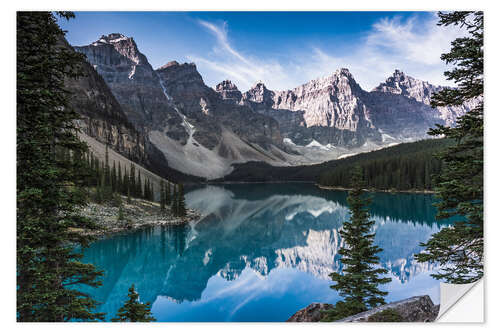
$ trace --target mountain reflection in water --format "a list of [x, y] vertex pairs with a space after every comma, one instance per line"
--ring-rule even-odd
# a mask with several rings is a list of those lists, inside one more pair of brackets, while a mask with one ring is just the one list
[[[336, 292], [328, 287], [332, 284], [327, 274], [342, 269], [338, 252], [343, 243], [338, 230], [349, 217], [346, 192], [320, 190], [310, 184], [235, 184], [220, 186], [210, 185], [190, 190], [186, 195], [186, 206], [199, 210], [204, 217], [200, 220], [184, 227], [156, 227], [115, 236], [95, 242], [85, 252], [85, 261], [92, 262], [105, 271], [102, 288], [86, 290], [103, 303], [98, 310], [108, 313], [107, 320], [112, 317], [126, 297], [128, 287], [134, 282], [143, 302], [151, 301], [154, 316], [160, 321], [284, 321], [297, 310], [313, 302], [335, 302], [340, 299]], [[388, 269], [394, 281], [383, 287], [389, 291], [388, 301], [427, 293], [438, 303], [439, 283], [429, 276], [436, 266], [414, 262], [413, 255], [422, 251], [419, 245], [448, 223], [435, 221], [431, 195], [374, 193], [370, 212], [375, 222], [375, 243], [384, 250], [379, 255], [382, 266]]]

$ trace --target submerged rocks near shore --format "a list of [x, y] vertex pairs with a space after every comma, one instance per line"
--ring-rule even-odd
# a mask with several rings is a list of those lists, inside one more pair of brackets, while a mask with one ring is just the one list
[[164, 212], [161, 211], [159, 203], [149, 201], [141, 199], [132, 198], [128, 204], [125, 196], [122, 199], [122, 220], [119, 219], [120, 212], [118, 207], [107, 204], [90, 203], [81, 209], [81, 215], [92, 219], [101, 228], [88, 232], [88, 234], [97, 235], [103, 235], [132, 230], [145, 227], [159, 225], [183, 225], [200, 218], [202, 216], [197, 212], [190, 209], [186, 209], [186, 217], [178, 217], [173, 215], [170, 207], [167, 206]]
[[[399, 322], [432, 322], [436, 319], [439, 312], [439, 305], [434, 305], [429, 295], [417, 296], [383, 305], [367, 311], [339, 320], [338, 322], [371, 322], [384, 321], [384, 314], [390, 311], [392, 315], [397, 314]], [[287, 322], [319, 322], [324, 315], [323, 311], [331, 309], [334, 305], [323, 303], [313, 303], [305, 308], [298, 311], [287, 320]]]

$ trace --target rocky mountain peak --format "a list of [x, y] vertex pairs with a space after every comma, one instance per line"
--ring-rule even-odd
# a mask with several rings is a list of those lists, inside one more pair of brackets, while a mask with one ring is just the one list
[[253, 101], [251, 102], [270, 104], [270, 105], [274, 104], [274, 92], [267, 89], [267, 87], [262, 82], [258, 82], [249, 90], [243, 94], [243, 98], [246, 100]]
[[110, 34], [101, 36], [100, 39], [93, 43], [92, 44], [92, 45], [107, 44], [112, 44], [117, 43], [121, 41], [133, 40], [133, 38], [130, 38], [120, 33], [112, 33]]
[[100, 37], [97, 41], [85, 46], [74, 46], [75, 50], [86, 55], [88, 61], [103, 78], [130, 121], [139, 129], [145, 129], [151, 127], [160, 127], [170, 120], [175, 131], [180, 128], [180, 117], [166, 105], [167, 99], [163, 92], [158, 78], [145, 55], [140, 52], [136, 43], [132, 37], [128, 37], [120, 33], [112, 33]]
[[[480, 100], [475, 99], [466, 102], [462, 105], [456, 106], [452, 106], [438, 107], [434, 109], [430, 107], [432, 95], [443, 89], [444, 87], [437, 85], [433, 85], [426, 81], [416, 79], [396, 69], [393, 74], [371, 91], [376, 95], [381, 93], [386, 95], [390, 94], [403, 96], [408, 98], [413, 101], [419, 102], [424, 104], [426, 110], [428, 110], [425, 114], [430, 117], [436, 117], [444, 122], [448, 126], [453, 125], [458, 117], [459, 117], [469, 110], [474, 108]], [[437, 122], [433, 120], [430, 123], [431, 126]]]
[[203, 80], [196, 67], [195, 63], [185, 63], [181, 64], [176, 61], [171, 61], [155, 70], [165, 82], [170, 85], [175, 82], [177, 84], [193, 84], [193, 83], [197, 84], [204, 85]]
[[[206, 103], [206, 95], [211, 91], [215, 96], [215, 92], [204, 84], [203, 80], [194, 63], [183, 63], [181, 64], [176, 61], [171, 61], [155, 70], [167, 95], [175, 101], [177, 101], [185, 103], [189, 101], [198, 105]], [[203, 97], [205, 102], [199, 101]]]
[[216, 89], [217, 93], [221, 96], [223, 100], [234, 103], [238, 103], [241, 99], [242, 98], [242, 94], [238, 89], [236, 85], [229, 80], [225, 80], [216, 85]]
[[223, 80], [223, 81], [216, 85], [216, 91], [225, 91], [238, 90], [237, 86], [229, 80]]
[[[132, 37], [128, 37], [120, 33], [113, 33], [101, 36], [100, 39], [90, 44], [87, 48], [91, 47], [97, 50], [104, 49], [98, 53], [109, 53], [110, 51], [106, 51], [107, 48], [114, 50], [127, 59], [136, 65], [145, 65], [150, 67], [146, 57], [139, 51], [137, 45]], [[77, 51], [82, 52], [84, 47], [76, 47]], [[110, 53], [109, 57], [113, 57]]]
[[180, 64], [176, 61], [175, 60], [171, 61], [164, 65], [158, 68], [157, 70], [165, 69], [173, 66], [177, 66]]
[[345, 76], [352, 77], [352, 75], [349, 70], [350, 69], [345, 68], [341, 68], [339, 69], [334, 73], [338, 76], [340, 75]]
[[372, 90], [372, 91], [402, 95], [407, 97], [414, 98], [417, 102], [422, 102], [426, 104], [430, 104], [430, 99], [432, 94], [442, 89], [442, 87], [432, 85], [427, 82], [420, 80], [414, 78], [397, 69], [396, 69], [392, 75], [386, 79], [387, 80]]
[[406, 77], [405, 73], [398, 69], [395, 69], [395, 70], [392, 76], [393, 77], [399, 80], [404, 80]]

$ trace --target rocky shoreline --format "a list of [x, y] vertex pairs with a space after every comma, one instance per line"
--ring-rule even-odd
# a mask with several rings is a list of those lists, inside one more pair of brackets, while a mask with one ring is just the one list
[[[424, 194], [433, 194], [437, 193], [435, 191], [427, 190], [385, 190], [379, 189], [372, 188], [365, 190], [368, 192], [374, 192], [395, 193], [405, 193]], [[352, 189], [338, 186], [328, 186], [319, 184], [315, 184], [318, 188], [326, 190], [335, 190], [348, 191]]]
[[170, 207], [166, 207], [165, 211], [161, 211], [159, 203], [147, 201], [147, 200], [132, 198], [128, 204], [126, 197], [122, 197], [122, 219], [119, 219], [120, 211], [119, 207], [108, 204], [104, 204], [90, 203], [83, 207], [80, 212], [82, 215], [91, 219], [100, 227], [97, 230], [87, 231], [84, 233], [96, 236], [105, 236], [117, 233], [126, 232], [142, 228], [159, 225], [181, 225], [188, 224], [189, 222], [198, 220], [202, 215], [197, 212], [188, 208], [185, 217], [177, 217], [172, 214]]
[[[439, 311], [439, 304], [435, 305], [427, 294], [422, 296], [416, 296], [379, 306], [375, 308], [337, 321], [338, 322], [386, 322], [390, 321], [409, 322], [433, 322], [437, 318]], [[289, 318], [286, 322], [320, 322], [324, 316], [324, 311], [334, 308], [332, 304], [320, 303], [313, 303], [308, 306], [298, 311]], [[387, 311], [391, 311], [391, 317], [387, 316]], [[398, 319], [394, 318], [395, 313]]]

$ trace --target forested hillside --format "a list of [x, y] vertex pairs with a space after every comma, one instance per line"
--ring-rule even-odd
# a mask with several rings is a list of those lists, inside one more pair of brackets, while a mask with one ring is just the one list
[[452, 142], [448, 140], [424, 140], [413, 143], [401, 144], [397, 146], [369, 153], [357, 155], [347, 159], [341, 160], [333, 167], [321, 175], [318, 181], [321, 185], [329, 186], [350, 187], [351, 172], [355, 164], [358, 165], [363, 169], [363, 175], [368, 187], [383, 190], [432, 190], [432, 176], [441, 172], [443, 162], [435, 157], [436, 153], [442, 150]]
[[393, 189], [400, 190], [431, 190], [431, 176], [440, 171], [442, 164], [433, 155], [451, 144], [451, 141], [442, 139], [430, 139], [411, 143], [406, 143], [383, 149], [314, 165], [293, 167], [275, 167], [259, 162], [251, 162], [234, 166], [235, 170], [229, 175], [219, 180], [222, 181], [247, 181], [251, 182], [268, 181], [298, 181], [317, 182], [322, 185], [327, 186], [349, 187], [350, 172], [355, 165], [359, 164], [362, 168], [369, 187], [385, 190]]

